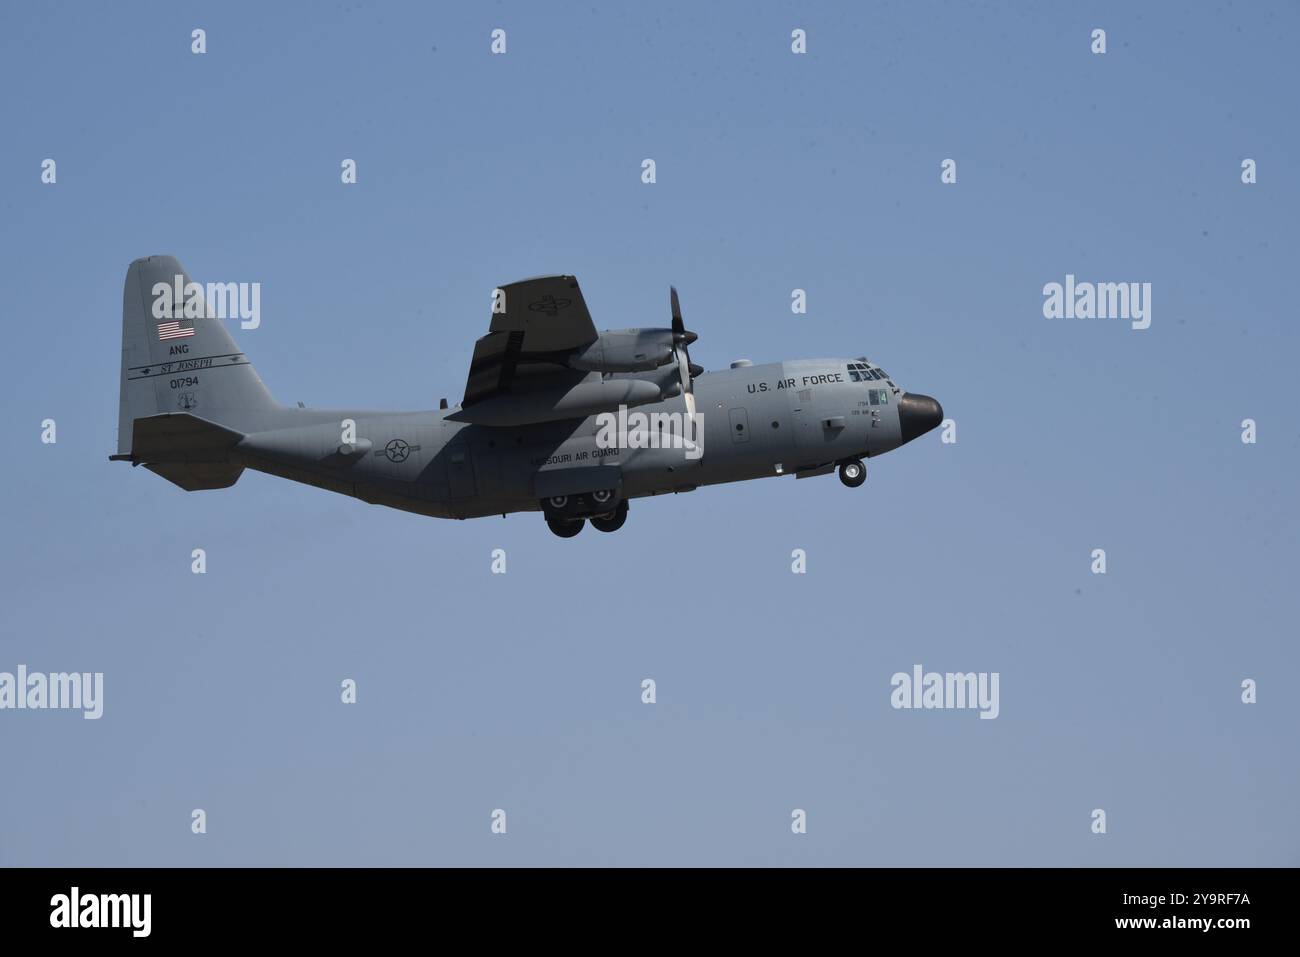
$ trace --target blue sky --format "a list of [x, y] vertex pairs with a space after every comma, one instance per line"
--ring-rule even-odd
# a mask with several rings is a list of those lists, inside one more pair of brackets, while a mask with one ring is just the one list
[[[0, 670], [103, 671], [105, 715], [0, 711], [0, 864], [1298, 865], [1295, 630], [1300, 432], [1294, 420], [1296, 215], [1293, 4], [358, 4], [9, 5], [0, 16], [0, 231], [11, 353], [0, 395], [10, 440], [0, 556]], [[176, 254], [196, 280], [262, 283], [262, 327], [233, 333], [280, 401], [415, 410], [458, 399], [494, 285], [545, 272], [577, 274], [598, 327], [665, 325], [674, 282], [705, 368], [817, 355], [870, 356], [906, 388], [937, 396], [958, 426], [955, 445], [933, 434], [872, 462], [865, 487], [783, 478], [636, 502], [620, 533], [556, 540], [536, 514], [458, 523], [422, 519], [248, 472], [233, 489], [192, 494], [106, 458], [115, 448], [122, 278], [132, 258]], [[999, 672], [1000, 716], [890, 708], [890, 676], [920, 663], [930, 670]], [[1044, 319], [1042, 287], [1066, 278], [1152, 283], [1152, 325]], [[807, 289], [808, 315], [790, 313], [791, 289]], [[358, 161], [358, 184], [339, 183], [342, 159]], [[358, 681], [358, 704], [339, 703], [342, 679]], [[492, 809], [508, 811], [508, 834], [490, 834]], [[808, 811], [808, 834], [791, 834], [791, 809]], [[489, 574], [494, 548], [507, 550], [508, 574]], [[207, 575], [189, 573], [194, 547], [207, 550]], [[507, 30], [507, 54], [488, 52], [493, 28]], [[1090, 574], [1092, 549], [1107, 550], [1107, 575]], [[793, 28], [807, 30], [808, 54], [789, 52]], [[1240, 702], [1244, 678], [1259, 681], [1258, 704]], [[939, 183], [943, 159], [958, 161], [957, 184]], [[207, 811], [208, 833], [190, 833], [191, 809]], [[42, 159], [57, 160], [57, 184], [40, 183]], [[209, 52], [190, 54], [190, 31], [202, 27]], [[40, 444], [43, 419], [57, 420], [57, 444]], [[1107, 810], [1107, 834], [1090, 832], [1092, 809]], [[1088, 50], [1095, 27], [1108, 31], [1105, 55]], [[657, 681], [658, 703], [640, 703], [644, 677]], [[789, 571], [794, 548], [808, 553], [807, 575]], [[1240, 183], [1246, 157], [1258, 162], [1258, 184]], [[640, 182], [642, 159], [657, 161], [657, 183]], [[1258, 422], [1257, 444], [1239, 440], [1246, 417]]]

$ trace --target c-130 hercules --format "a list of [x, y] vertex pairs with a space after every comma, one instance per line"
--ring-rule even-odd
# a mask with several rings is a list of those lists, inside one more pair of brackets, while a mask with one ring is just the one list
[[940, 425], [944, 413], [935, 398], [903, 391], [867, 359], [792, 360], [758, 366], [738, 360], [727, 370], [706, 373], [691, 362], [686, 348], [698, 337], [684, 328], [675, 289], [671, 293], [672, 327], [597, 332], [575, 277], [553, 276], [522, 280], [496, 290], [489, 330], [475, 345], [462, 404], [436, 411], [384, 412], [309, 409], [278, 404], [195, 286], [190, 319], [155, 308], [162, 287], [191, 289], [189, 277], [175, 257], [154, 255], [131, 263], [125, 280], [118, 453], [110, 458], [143, 466], [188, 491], [229, 487], [248, 468], [418, 514], [458, 519], [540, 510], [553, 533], [566, 538], [578, 534], [586, 521], [605, 533], [623, 526], [630, 499], [776, 475], [817, 476], [838, 469], [841, 482], [854, 488], [866, 481], [864, 458], [891, 451]]

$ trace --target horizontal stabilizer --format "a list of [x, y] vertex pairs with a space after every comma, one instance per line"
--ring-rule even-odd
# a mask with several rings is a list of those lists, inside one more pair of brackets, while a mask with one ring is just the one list
[[138, 463], [227, 463], [229, 451], [244, 438], [243, 434], [188, 413], [163, 413], [134, 420], [131, 451], [128, 460]]
[[229, 453], [244, 437], [242, 433], [224, 427], [188, 413], [166, 413], [135, 419], [133, 425], [131, 453], [110, 456], [114, 461], [130, 461], [136, 465], [141, 465], [187, 491], [223, 488], [233, 485], [244, 471], [243, 466], [229, 462]]
[[225, 488], [233, 486], [243, 472], [243, 467], [214, 464], [146, 464], [145, 467], [183, 489], [189, 491]]

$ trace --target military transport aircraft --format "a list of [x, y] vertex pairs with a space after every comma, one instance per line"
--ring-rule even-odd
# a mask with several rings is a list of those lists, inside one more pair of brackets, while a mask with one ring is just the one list
[[[603, 532], [623, 526], [629, 499], [775, 475], [818, 476], [836, 470], [847, 487], [861, 486], [867, 477], [863, 459], [893, 450], [939, 425], [944, 413], [935, 398], [905, 391], [868, 359], [799, 360], [755, 365], [743, 359], [709, 374], [690, 361], [687, 347], [698, 338], [684, 327], [675, 288], [671, 293], [671, 327], [597, 332], [575, 277], [551, 276], [522, 280], [494, 290], [489, 332], [475, 343], [462, 403], [435, 411], [381, 412], [286, 407], [275, 401], [203, 293], [173, 256], [153, 256], [130, 264], [124, 289], [118, 460], [143, 466], [188, 491], [230, 487], [246, 467], [421, 515], [459, 519], [540, 510], [552, 532], [564, 538], [579, 534], [586, 520]], [[164, 288], [183, 290], [187, 301], [162, 303]]]

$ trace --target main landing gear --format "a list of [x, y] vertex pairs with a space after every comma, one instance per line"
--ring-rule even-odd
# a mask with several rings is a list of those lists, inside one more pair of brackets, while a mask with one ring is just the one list
[[580, 519], [574, 520], [558, 520], [547, 518], [547, 524], [551, 531], [556, 535], [563, 538], [570, 538], [575, 536], [582, 531], [584, 524], [584, 520]]
[[624, 525], [628, 512], [628, 501], [621, 501], [613, 512], [602, 515], [594, 516], [589, 520], [592, 526], [602, 532], [615, 532]]
[[851, 488], [856, 488], [862, 485], [866, 479], [866, 466], [860, 459], [850, 459], [839, 463], [839, 478], [844, 485]]
[[628, 509], [627, 500], [618, 500], [615, 490], [600, 490], [591, 493], [575, 496], [557, 496], [542, 501], [543, 511], [547, 525], [553, 533], [562, 538], [571, 538], [580, 533], [587, 519], [597, 531], [612, 532], [620, 529], [626, 520]]

